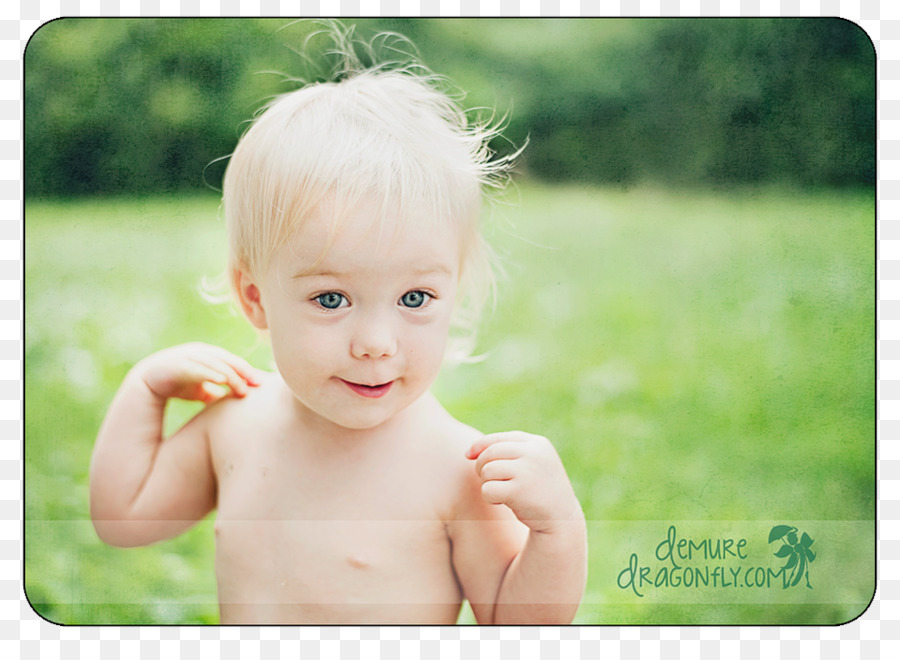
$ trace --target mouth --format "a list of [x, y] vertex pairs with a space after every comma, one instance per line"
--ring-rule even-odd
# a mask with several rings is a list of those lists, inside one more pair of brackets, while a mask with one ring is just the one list
[[379, 398], [387, 394], [394, 382], [392, 381], [376, 385], [369, 385], [351, 382], [343, 379], [340, 379], [345, 385], [358, 395], [368, 398]]

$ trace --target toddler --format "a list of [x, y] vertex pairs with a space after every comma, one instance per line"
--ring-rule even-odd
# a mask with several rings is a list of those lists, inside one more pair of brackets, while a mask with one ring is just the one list
[[[116, 546], [145, 545], [177, 535], [216, 509], [216, 570], [221, 621], [227, 624], [455, 624], [465, 598], [479, 623], [554, 624], [571, 622], [583, 593], [586, 571], [585, 519], [559, 458], [548, 439], [518, 431], [485, 435], [451, 417], [429, 391], [459, 330], [470, 330], [479, 295], [489, 288], [489, 259], [478, 228], [483, 189], [503, 177], [510, 159], [493, 159], [486, 143], [496, 130], [469, 117], [421, 66], [363, 68], [347, 49], [341, 81], [308, 85], [275, 101], [240, 139], [225, 174], [224, 203], [229, 241], [229, 277], [236, 297], [249, 322], [269, 335], [277, 372], [265, 373], [221, 348], [203, 344], [178, 345], [146, 357], [129, 372], [110, 407], [97, 438], [91, 469], [91, 515], [100, 538]], [[162, 438], [165, 405], [172, 397], [204, 402], [204, 409], [169, 438]]]

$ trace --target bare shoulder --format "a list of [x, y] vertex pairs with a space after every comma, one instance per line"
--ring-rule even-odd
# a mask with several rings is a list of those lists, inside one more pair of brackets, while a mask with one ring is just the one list
[[277, 432], [278, 424], [283, 423], [284, 409], [282, 396], [284, 389], [283, 382], [277, 373], [264, 373], [261, 378], [261, 382], [258, 386], [250, 388], [245, 396], [238, 398], [229, 396], [211, 405], [200, 414], [206, 417], [204, 421], [214, 462], [237, 451], [242, 454], [247, 450], [247, 446], [258, 446], [261, 441]]
[[485, 503], [481, 495], [481, 481], [475, 469], [475, 462], [467, 457], [467, 451], [472, 444], [484, 435], [481, 431], [455, 418], [434, 399], [431, 404], [429, 419], [427, 444], [435, 476], [440, 482], [446, 494], [446, 519], [482, 519], [485, 515]]
[[425, 421], [420, 425], [425, 429], [428, 440], [427, 445], [437, 459], [444, 461], [447, 467], [467, 466], [469, 462], [465, 455], [467, 450], [483, 433], [455, 418], [433, 396], [428, 395], [423, 407]]
[[278, 374], [266, 372], [260, 372], [261, 382], [258, 386], [249, 388], [246, 395], [239, 398], [232, 396], [228, 396], [216, 402], [203, 411], [210, 429], [211, 433], [221, 432], [234, 424], [255, 418], [258, 422], [262, 413], [271, 412], [277, 405], [277, 400], [282, 388], [283, 382]]

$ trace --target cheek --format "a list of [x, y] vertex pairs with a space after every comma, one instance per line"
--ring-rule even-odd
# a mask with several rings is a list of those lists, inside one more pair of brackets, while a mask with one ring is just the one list
[[449, 334], [450, 319], [449, 314], [420, 327], [412, 328], [407, 337], [407, 353], [411, 360], [415, 360], [422, 368], [429, 370], [439, 369], [443, 361], [443, 357]]
[[270, 340], [274, 357], [280, 369], [312, 371], [319, 365], [323, 365], [338, 356], [342, 355], [342, 345], [346, 353], [346, 343], [341, 332], [335, 327], [306, 322], [298, 318], [283, 318], [270, 325]]

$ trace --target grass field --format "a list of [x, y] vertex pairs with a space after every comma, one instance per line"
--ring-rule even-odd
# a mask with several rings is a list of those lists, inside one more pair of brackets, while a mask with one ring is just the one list
[[[753, 191], [725, 193], [549, 188], [524, 183], [515, 204], [498, 208], [491, 239], [507, 262], [495, 311], [485, 320], [480, 345], [488, 359], [444, 372], [434, 390], [454, 415], [486, 432], [518, 428], [551, 437], [563, 458], [590, 523], [590, 575], [578, 623], [839, 623], [862, 612], [874, 592], [875, 312], [874, 197], [867, 193]], [[197, 339], [219, 344], [265, 367], [270, 354], [247, 323], [224, 306], [209, 305], [196, 293], [202, 277], [218, 275], [223, 265], [225, 237], [215, 198], [151, 198], [26, 204], [25, 486], [27, 595], [38, 612], [54, 621], [68, 623], [216, 623], [212, 533], [208, 521], [179, 538], [147, 548], [124, 550], [106, 547], [95, 537], [88, 518], [87, 475], [92, 443], [106, 407], [127, 369], [145, 354], [169, 345]], [[639, 598], [616, 582], [631, 553], [650, 559], [671, 524], [696, 537], [746, 537], [773, 569], [780, 565], [764, 538], [774, 524], [791, 524], [813, 537], [819, 558], [808, 566], [812, 589], [652, 591]], [[193, 413], [190, 405], [173, 405], [170, 428]]]

